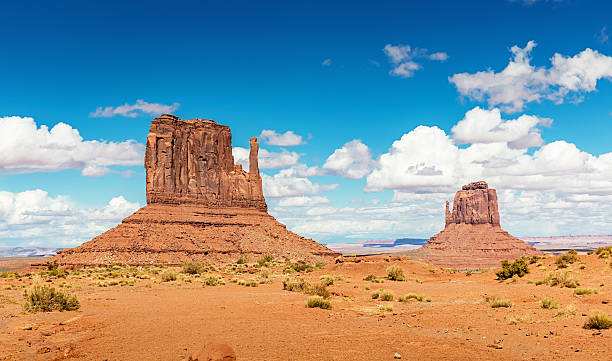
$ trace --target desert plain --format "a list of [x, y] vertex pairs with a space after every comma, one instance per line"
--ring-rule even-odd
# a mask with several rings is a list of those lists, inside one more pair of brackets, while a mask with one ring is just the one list
[[[160, 266], [133, 267], [114, 265], [108, 267], [72, 269], [37, 267], [2, 274], [0, 280], [0, 360], [185, 360], [205, 343], [214, 342], [230, 345], [239, 360], [395, 360], [494, 360], [610, 360], [611, 331], [584, 328], [585, 322], [597, 311], [612, 315], [612, 269], [610, 259], [594, 254], [579, 254], [573, 263], [558, 264], [559, 256], [549, 255], [527, 259], [529, 274], [498, 281], [495, 269], [460, 270], [440, 267], [414, 259], [394, 256], [346, 257], [327, 264], [292, 263], [265, 257], [258, 259], [242, 259], [226, 264], [190, 264], [176, 267]], [[23, 312], [24, 292], [35, 283], [53, 286], [77, 297], [80, 306], [76, 311]], [[305, 306], [312, 294], [322, 294], [332, 309]], [[563, 275], [578, 284], [551, 287], [551, 277]], [[389, 271], [403, 270], [403, 280], [390, 280]]]

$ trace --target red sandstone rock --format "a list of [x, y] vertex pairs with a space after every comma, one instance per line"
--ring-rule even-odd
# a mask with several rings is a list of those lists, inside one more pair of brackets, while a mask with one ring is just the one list
[[538, 255], [543, 254], [530, 245], [504, 231], [500, 226], [500, 219], [498, 211], [497, 196], [495, 189], [490, 189], [485, 181], [469, 183], [456, 193], [453, 203], [453, 212], [449, 211], [449, 201], [446, 202], [446, 225], [443, 231], [432, 237], [421, 249], [430, 252], [434, 257], [424, 259], [430, 262], [447, 266], [469, 266], [471, 257], [475, 266], [490, 266], [499, 265], [499, 261], [505, 259], [514, 259], [526, 255]]
[[235, 361], [236, 357], [235, 353], [232, 348], [227, 345], [218, 343], [207, 343], [199, 350], [195, 352], [189, 357], [189, 361]]
[[251, 254], [254, 259], [268, 253], [274, 257], [312, 262], [330, 261], [339, 255], [313, 240], [296, 235], [268, 214], [258, 167], [258, 146], [256, 138], [251, 138], [250, 168], [247, 174], [239, 164], [233, 165], [230, 129], [211, 120], [194, 119], [183, 120], [171, 115], [164, 115], [153, 120], [148, 138], [145, 157], [147, 205], [125, 219], [116, 227], [75, 248], [62, 250], [51, 260], [62, 264], [82, 266], [120, 263], [132, 265], [161, 264], [180, 264], [188, 262], [229, 262], [237, 260], [241, 254]]

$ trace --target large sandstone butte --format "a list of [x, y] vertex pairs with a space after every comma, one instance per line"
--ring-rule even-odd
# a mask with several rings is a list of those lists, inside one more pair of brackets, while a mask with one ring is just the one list
[[489, 188], [487, 182], [479, 181], [463, 186], [461, 190], [456, 193], [453, 203], [453, 211], [449, 211], [449, 201], [446, 202], [446, 224], [444, 230], [433, 237], [420, 249], [429, 253], [432, 257], [424, 257], [427, 261], [444, 266], [467, 267], [480, 267], [499, 266], [499, 260], [510, 260], [525, 256], [541, 255], [542, 253], [530, 245], [504, 231], [500, 225], [496, 190]]
[[242, 254], [250, 255], [252, 259], [267, 254], [280, 258], [313, 262], [327, 261], [339, 255], [313, 240], [296, 235], [268, 214], [258, 167], [258, 144], [256, 138], [251, 138], [249, 172], [243, 171], [241, 164], [234, 164], [230, 128], [210, 120], [198, 119], [182, 120], [175, 116], [165, 114], [153, 120], [147, 140], [145, 157], [147, 205], [125, 219], [116, 227], [75, 248], [62, 250], [51, 260], [63, 264], [79, 266], [104, 265], [119, 263], [134, 265], [161, 264], [179, 264], [189, 262], [228, 262], [237, 260]]

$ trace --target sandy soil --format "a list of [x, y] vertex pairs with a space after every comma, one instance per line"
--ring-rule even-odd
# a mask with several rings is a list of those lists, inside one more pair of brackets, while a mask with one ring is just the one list
[[[577, 296], [572, 289], [533, 284], [555, 269], [553, 257], [531, 265], [531, 273], [517, 281], [497, 282], [493, 271], [468, 275], [410, 260], [385, 262], [379, 258], [371, 262], [333, 264], [311, 273], [282, 275], [283, 266], [271, 267], [275, 273], [266, 279], [252, 267], [243, 274], [223, 274], [226, 285], [202, 287], [202, 277], [179, 277], [177, 281], [161, 282], [158, 275], [151, 275], [157, 279], [134, 279], [134, 286], [96, 286], [125, 278], [99, 280], [96, 272], [83, 278], [52, 279], [46, 284], [70, 284], [82, 304], [78, 311], [26, 314], [21, 311], [23, 289], [41, 278], [0, 278], [0, 360], [53, 360], [68, 359], [101, 360], [183, 360], [205, 342], [214, 341], [231, 345], [240, 360], [393, 360], [396, 352], [405, 360], [560, 360], [610, 360], [612, 330], [586, 330], [581, 326], [596, 309], [612, 316], [612, 270], [608, 260], [591, 256], [580, 256], [582, 263], [576, 263], [567, 268], [580, 279], [581, 286], [597, 289], [599, 294]], [[341, 277], [328, 287], [332, 294], [332, 310], [305, 307], [306, 294], [283, 290], [282, 279], [300, 276], [315, 284], [323, 274]], [[408, 279], [403, 282], [386, 280], [382, 283], [365, 282], [362, 278], [370, 273], [384, 278], [386, 268], [393, 264], [402, 266]], [[372, 292], [380, 287], [394, 291], [395, 301], [383, 302], [371, 298]], [[493, 296], [511, 300], [514, 305], [509, 308], [491, 308], [485, 299]], [[410, 293], [422, 294], [432, 302], [398, 302], [396, 297]], [[233, 277], [243, 280], [260, 280], [267, 282], [256, 287], [246, 287], [229, 281]], [[559, 302], [559, 309], [542, 309], [538, 301], [548, 296]], [[554, 316], [568, 305], [575, 305], [577, 313], [566, 318]], [[389, 305], [393, 311], [378, 311], [378, 305]]]

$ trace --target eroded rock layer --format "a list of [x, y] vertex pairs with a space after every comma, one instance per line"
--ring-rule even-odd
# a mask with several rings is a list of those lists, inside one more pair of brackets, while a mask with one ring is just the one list
[[500, 227], [500, 219], [498, 209], [496, 190], [489, 188], [486, 182], [481, 181], [468, 184], [456, 193], [453, 203], [453, 211], [449, 211], [449, 201], [446, 202], [446, 226], [441, 232], [431, 238], [421, 249], [432, 254], [430, 258], [424, 257], [430, 262], [447, 266], [457, 266], [468, 267], [471, 263], [475, 266], [494, 266], [499, 265], [499, 261], [505, 259], [510, 260], [525, 256], [539, 255], [542, 253], [525, 242], [511, 235]]
[[133, 265], [162, 264], [180, 264], [188, 262], [234, 262], [244, 253], [256, 259], [266, 254], [279, 258], [312, 262], [328, 261], [339, 255], [311, 239], [307, 239], [292, 232], [268, 214], [258, 167], [258, 145], [256, 137], [250, 139], [251, 146], [249, 172], [244, 171], [240, 165], [233, 163], [230, 129], [213, 121], [200, 119], [183, 120], [171, 115], [164, 115], [153, 120], [148, 137], [145, 157], [147, 205], [125, 219], [116, 227], [75, 248], [62, 250], [51, 260], [65, 265], [88, 266], [118, 263]]

